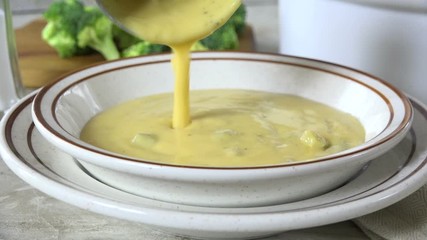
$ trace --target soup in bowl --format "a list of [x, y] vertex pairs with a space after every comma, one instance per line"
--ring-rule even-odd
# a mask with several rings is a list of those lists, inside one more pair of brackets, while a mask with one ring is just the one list
[[[394, 146], [404, 137], [412, 122], [412, 107], [405, 95], [389, 84], [366, 73], [334, 64], [302, 58], [271, 54], [227, 52], [201, 52], [192, 54], [191, 79], [192, 96], [196, 102], [191, 105], [192, 123], [184, 129], [173, 129], [169, 123], [169, 114], [174, 84], [169, 55], [157, 55], [126, 59], [98, 64], [70, 74], [41, 89], [33, 102], [33, 116], [35, 124], [44, 137], [58, 147], [76, 158], [92, 176], [109, 185], [138, 195], [163, 201], [202, 206], [231, 207], [262, 206], [295, 201], [318, 195], [339, 187], [360, 171], [368, 163]], [[109, 141], [117, 136], [119, 144], [125, 130], [140, 124], [144, 130], [133, 130], [126, 138], [132, 148], [149, 148], [142, 155], [121, 151], [101, 144], [96, 140]], [[103, 136], [86, 130], [91, 123], [106, 114], [111, 116], [105, 119], [122, 120], [108, 125], [93, 124], [103, 130], [116, 129]], [[351, 130], [347, 135], [357, 135], [354, 143], [346, 137], [336, 140], [333, 136], [341, 127], [341, 118]], [[292, 155], [283, 149], [295, 144], [280, 140], [294, 137], [302, 147]], [[149, 104], [154, 111], [145, 114], [149, 117], [138, 120], [125, 118], [135, 112], [148, 112]], [[302, 126], [300, 130], [294, 130], [287, 135], [285, 124]], [[317, 127], [319, 121], [324, 123], [331, 135]], [[318, 108], [326, 109], [324, 114], [318, 118], [314, 117]], [[130, 102], [126, 111], [117, 107]], [[238, 108], [227, 104], [234, 101], [239, 103]], [[297, 120], [296, 116], [303, 116], [304, 121]], [[310, 155], [311, 149], [321, 150]], [[199, 128], [194, 133], [189, 128]], [[244, 112], [246, 118], [240, 116], [240, 112]], [[173, 135], [162, 135], [164, 131]], [[247, 124], [247, 117], [253, 122]], [[158, 111], [164, 113], [157, 116]]]

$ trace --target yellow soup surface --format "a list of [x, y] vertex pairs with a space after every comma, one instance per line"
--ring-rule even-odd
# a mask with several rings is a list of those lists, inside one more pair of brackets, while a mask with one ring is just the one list
[[81, 139], [91, 144], [110, 151], [148, 161], [178, 165], [224, 167], [248, 167], [298, 162], [335, 153], [358, 145], [364, 142], [365, 136], [364, 128], [358, 120], [350, 115], [327, 106], [298, 96], [245, 90], [227, 89], [191, 91], [192, 121], [187, 127], [173, 130], [171, 120], [173, 95], [169, 93], [149, 96], [127, 102], [107, 110], [94, 117], [84, 128], [81, 133]]

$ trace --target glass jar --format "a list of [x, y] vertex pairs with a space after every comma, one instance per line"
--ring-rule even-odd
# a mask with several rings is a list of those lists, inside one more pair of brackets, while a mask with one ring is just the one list
[[12, 106], [19, 98], [23, 96], [25, 92], [21, 81], [18, 64], [18, 60], [13, 26], [12, 21], [12, 16], [8, 0], [0, 0], [0, 118], [4, 113], [4, 112]]

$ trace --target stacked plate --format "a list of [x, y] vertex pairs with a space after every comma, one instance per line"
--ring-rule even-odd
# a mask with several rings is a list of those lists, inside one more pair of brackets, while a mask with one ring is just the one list
[[[359, 149], [350, 160], [356, 162], [359, 155], [363, 159], [365, 151], [369, 152], [367, 159], [355, 173], [338, 185], [310, 196], [264, 204], [253, 202], [245, 206], [215, 206], [181, 203], [175, 200], [159, 199], [126, 190], [122, 187], [110, 184], [84, 167], [91, 159], [82, 159], [66, 149], [59, 148], [55, 141], [40, 132], [47, 130], [35, 126], [35, 121], [40, 122], [33, 110], [34, 99], [41, 96], [36, 92], [24, 98], [13, 107], [2, 120], [0, 144], [1, 156], [7, 164], [20, 178], [49, 195], [73, 205], [98, 213], [143, 223], [178, 235], [201, 238], [252, 238], [271, 235], [288, 230], [312, 227], [351, 219], [383, 208], [400, 200], [424, 185], [427, 179], [427, 108], [417, 100], [410, 100], [409, 113], [403, 114], [404, 124], [387, 135], [393, 138], [401, 138], [386, 151], [382, 152], [381, 141], [366, 149]], [[195, 55], [194, 59], [204, 63], [209, 59], [220, 65], [223, 60], [229, 65], [236, 61], [252, 64], [256, 61], [262, 70], [263, 63], [308, 69], [334, 75], [338, 68], [348, 72], [354, 70], [317, 61], [284, 56], [242, 53], [206, 53]], [[108, 64], [124, 64], [135, 67], [143, 62], [148, 58], [137, 58]], [[67, 79], [75, 77], [72, 86], [82, 83], [74, 73], [54, 84], [68, 87]], [[96, 69], [103, 65], [99, 65], [83, 70], [101, 79], [103, 77]], [[335, 157], [314, 161], [320, 164], [338, 159], [337, 161], [348, 161], [339, 154]], [[94, 85], [86, 84], [86, 91], [92, 96], [97, 96]], [[392, 106], [394, 100], [386, 98], [387, 94], [382, 95]], [[391, 119], [398, 118], [399, 112], [393, 112]], [[49, 86], [41, 90], [46, 96], [46, 90], [53, 87]], [[83, 97], [82, 90], [74, 93]], [[98, 99], [94, 97], [90, 101], [99, 103]], [[328, 71], [324, 70], [324, 65], [329, 65]], [[380, 155], [369, 151], [381, 151]], [[44, 109], [52, 106], [39, 105]], [[107, 72], [114, 71], [110, 65]], [[392, 119], [385, 128], [394, 123]], [[356, 84], [360, 84], [360, 79], [355, 79]], [[378, 135], [388, 130], [384, 128]], [[123, 65], [117, 69], [126, 69]], [[291, 167], [298, 169], [298, 164]], [[370, 76], [356, 71], [366, 77]], [[159, 57], [166, 59], [170, 56]], [[378, 80], [376, 84], [383, 83]]]

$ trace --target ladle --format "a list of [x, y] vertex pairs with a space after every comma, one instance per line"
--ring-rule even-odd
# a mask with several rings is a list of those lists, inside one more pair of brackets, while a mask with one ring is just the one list
[[212, 1], [188, 0], [146, 0], [142, 1], [136, 0], [95, 0], [100, 8], [113, 22], [126, 31], [140, 38], [153, 43], [164, 44], [170, 46], [176, 45], [202, 39], [220, 27], [234, 12], [241, 5], [241, 0], [226, 0]]

